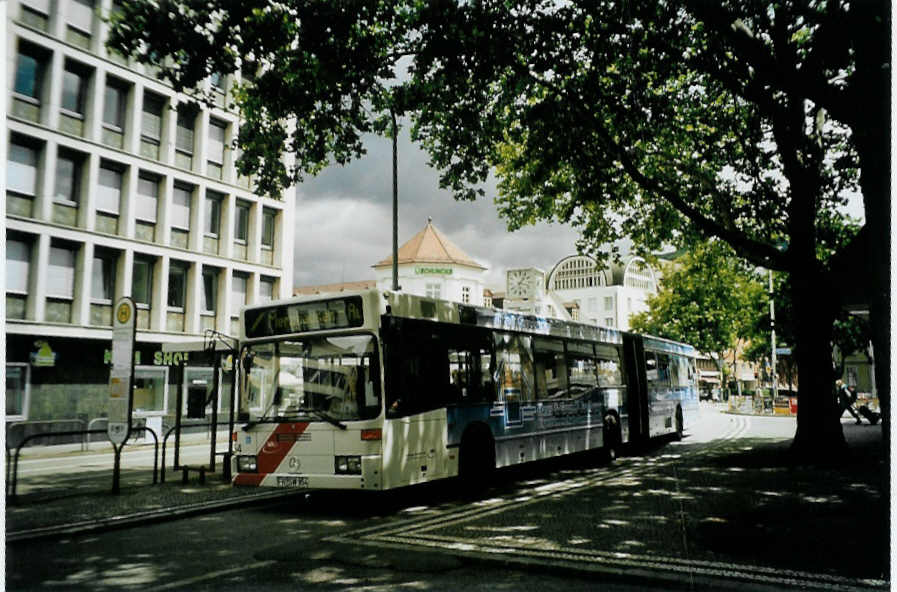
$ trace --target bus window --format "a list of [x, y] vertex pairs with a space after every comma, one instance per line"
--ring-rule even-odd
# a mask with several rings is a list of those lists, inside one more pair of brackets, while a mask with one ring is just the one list
[[670, 384], [670, 370], [669, 357], [667, 354], [652, 352], [645, 352], [646, 361], [648, 389], [650, 393], [663, 396], [669, 390]]
[[615, 387], [624, 385], [621, 360], [621, 353], [619, 348], [611, 345], [597, 344], [595, 347], [597, 357], [598, 383], [600, 387]]
[[494, 400], [495, 390], [491, 378], [491, 354], [487, 348], [473, 348], [467, 349], [450, 349], [448, 353], [451, 389], [455, 394], [455, 400], [450, 402], [474, 403], [489, 402]]
[[567, 345], [567, 365], [569, 369], [569, 386], [570, 396], [580, 396], [594, 389], [597, 385], [597, 368], [592, 345], [587, 343], [569, 341]]
[[674, 387], [685, 387], [690, 386], [693, 374], [691, 364], [688, 358], [681, 356], [674, 356], [671, 360], [670, 371], [671, 369], [671, 382]]
[[533, 367], [531, 344], [532, 338], [524, 335], [495, 333], [495, 352], [496, 358], [495, 381], [499, 386], [499, 399], [507, 403], [516, 403], [533, 401], [535, 397], [534, 387], [532, 383]]
[[448, 349], [438, 333], [434, 333], [431, 327], [407, 323], [402, 330], [389, 336], [387, 360], [387, 416], [392, 417], [400, 417], [432, 410], [444, 406], [453, 396]]
[[537, 398], [542, 399], [560, 398], [567, 395], [567, 371], [565, 362], [563, 342], [559, 340], [540, 338], [536, 337], [534, 343], [534, 351], [533, 362], [535, 370], [535, 382]]

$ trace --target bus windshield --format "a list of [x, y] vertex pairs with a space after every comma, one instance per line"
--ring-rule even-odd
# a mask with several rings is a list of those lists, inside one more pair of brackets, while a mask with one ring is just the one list
[[240, 400], [241, 417], [261, 421], [328, 421], [342, 428], [341, 421], [377, 418], [381, 408], [380, 375], [375, 338], [371, 335], [344, 335], [340, 336], [321, 336], [248, 345], [242, 350], [243, 384]]

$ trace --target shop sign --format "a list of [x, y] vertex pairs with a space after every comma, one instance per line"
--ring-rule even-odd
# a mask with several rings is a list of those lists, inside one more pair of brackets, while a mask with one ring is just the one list
[[34, 342], [37, 351], [30, 354], [31, 365], [35, 367], [54, 367], [57, 355], [57, 353], [52, 351], [47, 341], [41, 340]]
[[415, 267], [415, 273], [419, 275], [453, 275], [453, 268], [433, 267]]

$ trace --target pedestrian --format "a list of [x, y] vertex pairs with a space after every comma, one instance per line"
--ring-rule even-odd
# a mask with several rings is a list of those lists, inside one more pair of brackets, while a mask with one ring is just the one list
[[852, 416], [856, 419], [856, 424], [859, 425], [862, 423], [860, 416], [857, 411], [853, 408], [853, 404], [857, 399], [855, 388], [852, 390], [839, 379], [836, 381], [838, 402], [839, 406], [839, 418], [842, 417], [845, 410], [849, 411]]

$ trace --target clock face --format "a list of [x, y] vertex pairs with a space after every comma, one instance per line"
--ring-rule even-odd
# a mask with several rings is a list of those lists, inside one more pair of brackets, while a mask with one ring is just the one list
[[525, 270], [513, 270], [508, 273], [508, 295], [512, 298], [530, 298], [532, 283], [531, 279]]

